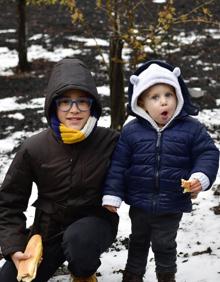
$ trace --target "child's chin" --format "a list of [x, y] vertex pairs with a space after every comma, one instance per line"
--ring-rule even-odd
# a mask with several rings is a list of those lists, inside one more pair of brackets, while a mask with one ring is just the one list
[[68, 124], [70, 125], [66, 126], [74, 130], [81, 130], [82, 128], [82, 126], [80, 125]]

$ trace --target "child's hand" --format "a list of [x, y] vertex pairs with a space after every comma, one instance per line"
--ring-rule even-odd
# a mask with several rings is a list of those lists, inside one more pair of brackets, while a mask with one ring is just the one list
[[25, 260], [30, 258], [30, 255], [25, 254], [22, 252], [19, 251], [14, 253], [11, 255], [11, 258], [15, 265], [18, 271], [18, 267], [21, 260]]
[[197, 198], [197, 197], [199, 193], [200, 192], [202, 191], [202, 187], [200, 181], [197, 179], [191, 179], [190, 182], [191, 183], [190, 186], [191, 198], [193, 199]]
[[186, 180], [182, 179], [181, 182], [182, 182], [182, 186], [184, 189], [184, 193], [188, 192], [191, 193], [191, 198], [193, 199], [197, 198], [198, 194], [202, 191], [202, 187], [200, 181], [198, 179], [194, 179]]
[[110, 211], [110, 212], [117, 213], [117, 207], [112, 206], [108, 205], [104, 205], [102, 206]]
[[198, 179], [194, 179], [194, 178], [190, 180], [191, 186], [190, 184], [190, 189], [191, 193], [200, 193], [198, 192], [202, 191], [202, 187], [200, 181]]

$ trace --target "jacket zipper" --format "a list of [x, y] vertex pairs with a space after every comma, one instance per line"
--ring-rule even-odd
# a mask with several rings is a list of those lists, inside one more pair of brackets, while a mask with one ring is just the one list
[[156, 172], [155, 181], [156, 179], [155, 184], [156, 184], [155, 186], [157, 191], [159, 192], [159, 175], [160, 159], [160, 152], [161, 140], [161, 136], [162, 134], [159, 130], [158, 132], [157, 138], [156, 149]]
[[[160, 152], [161, 142], [161, 138], [162, 134], [161, 131], [158, 131], [157, 133], [156, 150], [156, 163], [155, 180], [155, 189], [157, 194], [159, 194], [160, 187], [159, 186], [159, 175], [160, 159]], [[153, 204], [153, 210], [155, 213], [156, 209], [156, 199], [154, 199]]]

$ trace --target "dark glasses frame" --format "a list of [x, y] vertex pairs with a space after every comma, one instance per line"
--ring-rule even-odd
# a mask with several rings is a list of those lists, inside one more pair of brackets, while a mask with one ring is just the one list
[[[63, 112], [67, 112], [72, 108], [73, 104], [75, 104], [77, 108], [80, 112], [86, 112], [90, 110], [93, 102], [93, 99], [91, 98], [83, 97], [75, 99], [72, 99], [68, 97], [63, 97], [61, 98], [57, 98], [55, 101], [56, 105], [59, 110]], [[67, 110], [62, 110], [59, 104], [61, 102], [63, 102], [61, 101], [67, 102], [69, 107], [68, 108]], [[81, 109], [79, 104], [81, 104], [79, 103], [84, 101], [88, 103], [88, 109], [84, 110]]]

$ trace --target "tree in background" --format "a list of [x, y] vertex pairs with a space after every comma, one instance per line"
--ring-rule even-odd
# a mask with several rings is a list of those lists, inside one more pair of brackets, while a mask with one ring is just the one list
[[26, 6], [31, 4], [34, 5], [52, 5], [58, 3], [63, 4], [67, 1], [47, 0], [44, 1], [40, 0], [16, 0], [17, 10], [17, 17], [18, 21], [17, 28], [17, 34], [18, 42], [17, 46], [18, 58], [18, 69], [21, 73], [22, 72], [30, 71], [30, 63], [28, 62], [27, 55], [27, 37], [28, 37], [27, 33], [27, 29], [26, 10]]
[[[125, 119], [124, 96], [124, 73], [123, 66], [128, 63], [130, 70], [134, 70], [139, 62], [145, 61], [148, 55], [147, 48], [150, 48], [155, 54], [159, 52], [162, 45], [167, 39], [172, 40], [172, 28], [181, 23], [195, 22], [197, 24], [214, 24], [211, 13], [208, 7], [217, 0], [201, 1], [196, 1], [191, 10], [185, 13], [176, 10], [173, 0], [168, 0], [160, 6], [158, 13], [152, 16], [151, 9], [152, 1], [141, 0], [137, 1], [123, 0], [97, 0], [94, 9], [94, 13], [100, 9], [108, 24], [108, 31], [110, 43], [109, 58], [109, 78], [110, 90], [111, 112], [111, 127], [120, 130], [122, 127]], [[63, 1], [70, 8], [73, 22], [79, 21], [86, 26], [85, 31], [91, 31], [91, 26], [89, 29], [84, 7], [80, 6], [74, 1]], [[124, 46], [130, 50], [129, 62], [124, 59], [122, 55]]]
[[[138, 63], [146, 59], [148, 55], [147, 48], [149, 48], [156, 54], [158, 54], [162, 45], [166, 40], [172, 41], [172, 31], [173, 27], [181, 23], [195, 22], [197, 24], [205, 23], [206, 24], [214, 24], [209, 7], [211, 4], [215, 4], [217, 0], [203, 1], [205, 0], [195, 1], [195, 5], [189, 12], [176, 11], [174, 0], [168, 0], [164, 3], [160, 5], [160, 9], [153, 16], [151, 9], [152, 1], [146, 0], [133, 1], [129, 0], [98, 0], [90, 2], [94, 10], [94, 16], [101, 11], [107, 30], [106, 37], [109, 37], [109, 62], [104, 62], [106, 66], [109, 74], [110, 96], [111, 106], [111, 127], [120, 130], [123, 125], [125, 118], [125, 107], [124, 78], [124, 65], [128, 63], [130, 71], [134, 69]], [[67, 0], [26, 0], [28, 4], [48, 5], [53, 4], [61, 4], [67, 6], [70, 12], [73, 23], [79, 22], [84, 28], [85, 35], [95, 38], [92, 26], [87, 18], [86, 9], [86, 5], [83, 1]], [[130, 52], [129, 62], [123, 56], [123, 51], [126, 47]], [[102, 49], [97, 45], [100, 51]]]
[[18, 67], [21, 72], [28, 71], [30, 68], [30, 66], [27, 59], [27, 48], [26, 29], [26, 0], [17, 0], [17, 4], [18, 24], [17, 32], [18, 36]]

